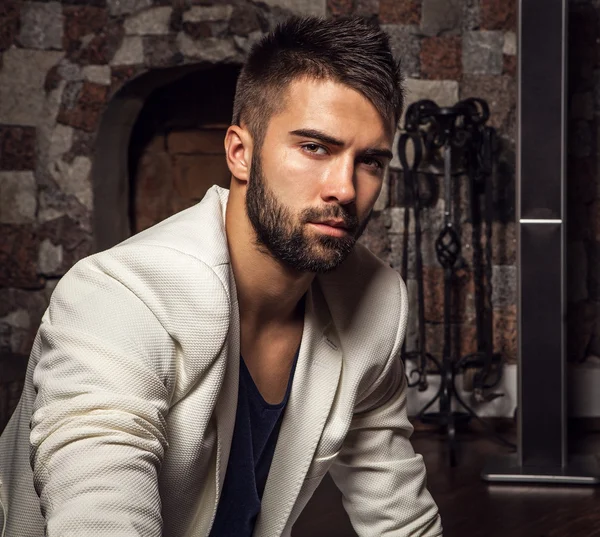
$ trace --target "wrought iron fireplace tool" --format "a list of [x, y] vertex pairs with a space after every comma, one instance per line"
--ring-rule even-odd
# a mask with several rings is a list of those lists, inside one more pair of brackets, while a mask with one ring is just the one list
[[[437, 424], [446, 428], [450, 450], [450, 465], [456, 466], [456, 422], [468, 422], [473, 417], [480, 421], [486, 429], [503, 443], [513, 446], [489, 428], [460, 396], [455, 386], [456, 374], [463, 368], [480, 368], [474, 379], [474, 393], [477, 400], [491, 400], [499, 395], [488, 392], [500, 382], [501, 366], [493, 367], [494, 356], [491, 350], [493, 342], [491, 308], [491, 247], [492, 191], [489, 183], [493, 162], [492, 153], [493, 129], [483, 126], [489, 115], [487, 104], [479, 98], [458, 102], [454, 107], [442, 108], [428, 100], [419, 101], [408, 108], [405, 121], [405, 132], [398, 141], [398, 153], [404, 172], [406, 193], [412, 186], [412, 205], [415, 222], [415, 257], [418, 300], [419, 343], [418, 350], [403, 355], [406, 360], [416, 359], [418, 363], [411, 375], [417, 377], [416, 381], [410, 381], [408, 386], [418, 386], [421, 391], [427, 389], [427, 370], [430, 363], [440, 376], [440, 387], [435, 396], [422, 408], [417, 417], [424, 422]], [[430, 154], [441, 151], [444, 162], [444, 223], [435, 243], [436, 258], [444, 270], [444, 330], [442, 359], [438, 360], [426, 351], [423, 278], [421, 242], [419, 179], [419, 167], [423, 154], [423, 148]], [[474, 227], [472, 237], [475, 254], [474, 261], [480, 263], [475, 275], [477, 292], [476, 305], [478, 352], [456, 360], [452, 355], [452, 285], [456, 264], [461, 254], [461, 241], [454, 222], [452, 212], [452, 148], [459, 149], [465, 153], [468, 164], [467, 169], [470, 180], [470, 214]], [[476, 194], [481, 191], [485, 192], [486, 236], [485, 275], [481, 270], [481, 235], [480, 198]], [[404, 249], [403, 273], [407, 277], [408, 249], [406, 240]], [[409, 139], [412, 143], [414, 155], [412, 166], [408, 162], [407, 150]], [[467, 412], [452, 410], [453, 398]], [[440, 412], [426, 412], [438, 400]], [[405, 236], [409, 224], [406, 206], [405, 213]], [[492, 382], [488, 381], [493, 371], [496, 379]]]

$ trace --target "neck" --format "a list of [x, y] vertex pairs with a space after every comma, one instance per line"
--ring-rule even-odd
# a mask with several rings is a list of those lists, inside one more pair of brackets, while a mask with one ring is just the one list
[[261, 248], [257, 245], [255, 233], [246, 213], [243, 196], [237, 196], [231, 191], [228, 201], [226, 215], [226, 229], [229, 252], [237, 290], [241, 321], [245, 324], [257, 326], [268, 324], [284, 324], [298, 319], [302, 312], [301, 300], [308, 290], [314, 278], [314, 274], [295, 271], [272, 256], [265, 248]]

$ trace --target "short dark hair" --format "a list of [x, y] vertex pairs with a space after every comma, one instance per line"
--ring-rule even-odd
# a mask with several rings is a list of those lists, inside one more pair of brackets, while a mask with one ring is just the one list
[[237, 82], [232, 123], [239, 126], [244, 121], [255, 140], [255, 145], [261, 146], [270, 117], [284, 107], [283, 94], [293, 80], [305, 76], [316, 79], [329, 79], [346, 85], [359, 92], [371, 102], [384, 120], [395, 127], [401, 115], [403, 103], [402, 79], [399, 62], [395, 60], [390, 49], [389, 38], [376, 23], [360, 17], [353, 16], [334, 19], [323, 19], [315, 17], [293, 17], [280, 24], [253, 47], [242, 69]]

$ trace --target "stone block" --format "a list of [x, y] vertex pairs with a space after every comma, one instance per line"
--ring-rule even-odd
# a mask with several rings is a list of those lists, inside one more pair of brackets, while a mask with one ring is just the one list
[[328, 14], [334, 18], [342, 16], [349, 15], [353, 14], [354, 9], [353, 0], [327, 0], [326, 5], [326, 9]]
[[496, 31], [475, 31], [471, 32], [467, 32], [463, 35], [462, 52], [462, 57], [463, 69], [465, 74], [487, 75], [501, 75], [503, 68], [503, 54], [504, 36], [502, 32]]
[[62, 7], [59, 2], [50, 2], [46, 3], [38, 2], [24, 2], [21, 8], [21, 24], [19, 36], [19, 40], [22, 46], [26, 48], [37, 49], [51, 49], [60, 50], [62, 47], [63, 29], [63, 20]]
[[46, 276], [61, 275], [60, 269], [61, 269], [63, 262], [63, 249], [62, 245], [56, 245], [47, 239], [41, 242], [39, 249], [37, 261], [38, 265], [38, 273]]
[[209, 38], [194, 40], [182, 32], [177, 35], [177, 42], [179, 49], [184, 56], [191, 59], [204, 61], [212, 63], [217, 63], [226, 61], [241, 60], [238, 52], [232, 40], [215, 38]]
[[[453, 106], [458, 102], [459, 86], [458, 81], [442, 80], [423, 80], [408, 78], [405, 81], [405, 89], [406, 103], [405, 110], [410, 104], [423, 99], [428, 99], [432, 100], [440, 106]], [[401, 125], [404, 125], [404, 114], [401, 120]]]
[[510, 265], [494, 265], [492, 268], [492, 303], [494, 308], [503, 309], [516, 304], [517, 290], [517, 272], [516, 266]]
[[92, 6], [64, 6], [64, 25], [65, 31], [63, 41], [64, 49], [70, 52], [74, 52], [80, 48], [84, 40], [89, 36], [91, 37], [101, 33], [108, 21], [107, 13], [105, 9]]
[[517, 0], [481, 0], [480, 8], [481, 12], [481, 28], [488, 30], [516, 30], [517, 8]]
[[299, 15], [309, 15], [321, 17], [326, 17], [326, 4], [327, 0], [264, 0], [264, 3], [271, 8], [280, 8]]
[[29, 171], [4, 171], [0, 173], [0, 223], [5, 224], [23, 224], [35, 221], [35, 217], [37, 202], [37, 187], [33, 173]]
[[368, 18], [375, 18], [378, 16], [380, 8], [380, 0], [356, 0], [354, 13], [357, 15]]
[[143, 64], [144, 60], [144, 54], [143, 41], [140, 36], [133, 36], [124, 38], [120, 48], [118, 49], [110, 63], [115, 66]]
[[499, 352], [504, 357], [505, 363], [512, 364], [517, 362], [518, 345], [517, 336], [518, 338], [517, 313], [516, 306], [514, 305], [501, 309], [495, 309], [493, 312], [493, 348], [495, 352]]
[[174, 36], [142, 36], [144, 53], [144, 64], [150, 67], [171, 67], [183, 61], [183, 56], [179, 51]]
[[502, 132], [506, 132], [509, 128], [511, 119], [516, 108], [516, 84], [514, 79], [505, 75], [500, 76], [464, 76], [461, 85], [460, 98], [465, 99], [471, 97], [477, 97], [482, 98], [487, 101], [490, 109], [490, 115], [489, 124]]
[[38, 276], [36, 263], [39, 244], [39, 240], [31, 225], [0, 224], [0, 287], [42, 288], [44, 281]]
[[567, 302], [579, 302], [588, 298], [587, 279], [587, 254], [584, 241], [569, 241], [567, 244]]
[[73, 60], [82, 65], [104, 65], [110, 63], [121, 46], [123, 42], [124, 29], [122, 24], [117, 21], [111, 21], [95, 36], [88, 35], [88, 39], [82, 39], [82, 48], [71, 54]]
[[108, 98], [108, 87], [90, 82], [84, 81], [73, 106], [69, 106], [70, 103], [65, 102], [61, 108], [58, 115], [57, 121], [63, 124], [90, 132], [94, 131], [98, 127], [101, 116]]
[[0, 53], [13, 45], [19, 30], [20, 20], [20, 12], [21, 2], [16, 0], [5, 0], [0, 3]]
[[517, 42], [516, 33], [513, 31], [509, 31], [504, 33], [503, 54], [511, 56], [517, 56]]
[[3, 67], [0, 71], [0, 124], [28, 126], [37, 126], [44, 117], [45, 94], [44, 85], [46, 74], [63, 56], [63, 52], [34, 50], [11, 48], [3, 53]]
[[254, 32], [259, 32], [266, 28], [266, 25], [260, 9], [251, 4], [243, 4], [235, 7], [229, 19], [229, 32], [235, 35], [242, 36], [248, 36]]
[[421, 32], [427, 36], [435, 36], [448, 34], [455, 35], [459, 34], [462, 28], [463, 8], [463, 4], [462, 0], [423, 0], [421, 10]]
[[89, 210], [93, 208], [93, 198], [91, 180], [90, 174], [92, 166], [91, 160], [83, 156], [77, 156], [71, 164], [60, 160], [53, 162], [50, 169], [51, 176], [65, 194], [74, 196], [81, 204]]
[[385, 216], [381, 213], [374, 213], [362, 236], [360, 237], [359, 242], [370, 250], [375, 255], [381, 259], [385, 263], [389, 263], [390, 245], [390, 240], [387, 234], [387, 229], [385, 225]]
[[231, 5], [213, 5], [211, 6], [193, 6], [188, 10], [183, 13], [183, 22], [205, 22], [226, 21], [230, 20], [234, 11], [234, 7]]
[[517, 56], [503, 55], [503, 68], [502, 73], [516, 79], [517, 73]]
[[87, 65], [82, 70], [82, 75], [84, 79], [95, 84], [106, 85], [110, 85], [111, 81], [111, 71], [109, 65]]
[[36, 162], [36, 132], [34, 128], [30, 127], [24, 127], [0, 125], [0, 170], [13, 170], [17, 171], [30, 170], [34, 170]]
[[419, 37], [415, 34], [415, 27], [391, 24], [384, 24], [380, 27], [388, 34], [390, 42], [390, 47], [395, 58], [400, 59], [403, 76], [408, 77], [414, 77], [419, 76], [420, 70], [419, 63], [419, 59], [421, 44]]
[[118, 16], [134, 13], [149, 8], [153, 5], [153, 0], [106, 0], [107, 6], [111, 15]]
[[424, 37], [421, 43], [420, 62], [421, 77], [428, 79], [447, 80], [457, 80], [461, 77], [462, 71], [462, 57], [461, 47], [462, 45], [460, 37], [448, 36], [450, 37]]
[[480, 28], [481, 20], [480, 5], [479, 0], [463, 0], [462, 6], [463, 10], [462, 17], [462, 31], [469, 31], [476, 30]]
[[379, 19], [380, 23], [385, 24], [414, 25], [419, 25], [421, 17], [421, 2], [417, 0], [379, 0]]
[[169, 23], [173, 9], [167, 6], [161, 6], [137, 13], [128, 18], [124, 21], [125, 35], [137, 35], [141, 36], [148, 35], [165, 35], [170, 32]]

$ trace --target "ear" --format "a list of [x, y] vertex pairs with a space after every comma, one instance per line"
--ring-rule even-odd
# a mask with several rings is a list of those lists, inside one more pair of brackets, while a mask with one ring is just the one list
[[249, 178], [252, 155], [253, 143], [252, 138], [247, 129], [236, 125], [231, 125], [228, 129], [224, 140], [227, 164], [233, 178], [243, 182], [247, 182]]

